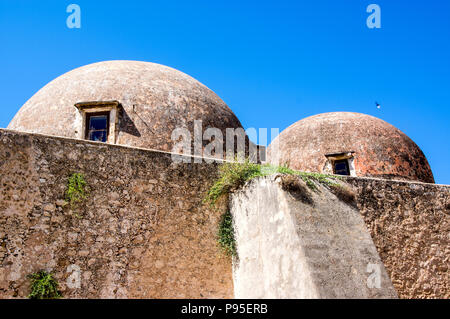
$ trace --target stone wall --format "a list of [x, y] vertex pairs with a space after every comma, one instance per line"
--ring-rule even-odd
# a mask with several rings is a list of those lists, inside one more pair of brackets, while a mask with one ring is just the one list
[[383, 180], [367, 178], [348, 178], [348, 182], [353, 186], [357, 195], [357, 205], [374, 240], [376, 247], [398, 293], [400, 298], [450, 298], [450, 278], [449, 274], [450, 256], [450, 186], [419, 183]]
[[[65, 298], [177, 298], [230, 298], [234, 296], [231, 262], [217, 247], [216, 234], [219, 217], [224, 208], [212, 209], [201, 203], [205, 193], [217, 175], [217, 164], [174, 163], [169, 153], [62, 138], [0, 130], [0, 298], [26, 297], [29, 292], [28, 274], [43, 269], [54, 272]], [[449, 237], [450, 187], [430, 184], [391, 181], [366, 178], [348, 178], [347, 182], [352, 186], [356, 195], [356, 205], [362, 215], [383, 263], [400, 298], [450, 298], [448, 269], [450, 252]], [[72, 210], [64, 201], [68, 177], [75, 172], [83, 173], [91, 189], [86, 203]], [[328, 212], [317, 205], [322, 215]], [[299, 201], [308, 199], [299, 196]]]
[[[364, 259], [364, 255], [357, 257], [358, 261], [349, 257], [354, 250], [357, 255], [356, 242], [351, 247], [353, 235], [347, 230], [356, 225], [349, 220], [358, 211], [362, 216], [383, 264], [400, 298], [450, 298], [450, 278], [449, 274], [450, 256], [450, 186], [413, 182], [349, 177], [344, 180], [352, 191], [334, 197], [323, 187], [320, 196], [301, 186], [295, 198], [282, 192], [275, 182], [263, 184], [254, 183], [246, 187], [234, 197], [234, 204], [237, 224], [238, 248], [244, 256], [235, 270], [235, 294], [243, 296], [278, 296], [291, 297], [307, 296], [312, 297], [346, 296], [345, 283], [354, 284], [355, 280], [345, 280], [320, 294], [318, 281], [313, 279], [334, 274], [334, 280], [345, 278], [337, 267], [336, 259], [348, 260], [346, 265], [353, 268]], [[345, 240], [351, 249], [345, 255]], [[347, 229], [346, 239], [338, 236]], [[322, 280], [324, 287], [332, 281]], [[310, 244], [315, 240], [319, 245]], [[310, 271], [309, 276], [302, 276]]]
[[379, 256], [371, 237], [357, 208], [353, 205], [340, 200], [324, 186], [316, 183], [317, 189], [312, 189], [298, 176], [278, 175], [255, 180], [233, 195], [231, 206], [235, 227], [238, 257], [234, 270], [234, 288], [236, 298], [396, 298], [397, 294]]
[[[206, 191], [217, 174], [217, 164], [174, 164], [167, 153], [68, 139], [0, 130], [0, 298], [26, 297], [30, 290], [27, 275], [43, 269], [54, 273], [65, 298], [228, 298], [233, 296], [231, 261], [222, 254], [216, 243], [216, 233], [220, 212], [201, 204]], [[90, 189], [87, 201], [73, 210], [64, 201], [68, 178], [74, 171], [84, 174]]]

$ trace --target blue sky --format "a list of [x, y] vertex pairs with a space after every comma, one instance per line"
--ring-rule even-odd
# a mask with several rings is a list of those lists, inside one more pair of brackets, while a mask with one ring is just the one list
[[[374, 115], [398, 127], [415, 141], [427, 155], [437, 183], [450, 184], [449, 158], [450, 74], [450, 1], [435, 0], [421, 1], [388, 0], [354, 1], [231, 1], [102, 1], [98, 0], [46, 1], [0, 0], [0, 34], [1, 92], [0, 127], [6, 127], [19, 108], [39, 89], [54, 78], [76, 67], [104, 60], [120, 59], [150, 61], [174, 67], [194, 77], [217, 93], [232, 109], [245, 127], [277, 127], [282, 130], [297, 120], [319, 113], [333, 111], [353, 111]], [[82, 29], [69, 29], [66, 25], [66, 8], [71, 2], [81, 6]], [[374, 2], [381, 7], [382, 29], [368, 29], [366, 7]], [[381, 109], [376, 108], [375, 101], [381, 102]]]

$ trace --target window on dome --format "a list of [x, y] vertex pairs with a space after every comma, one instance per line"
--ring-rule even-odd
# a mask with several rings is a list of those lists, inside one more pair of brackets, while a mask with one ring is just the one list
[[108, 138], [109, 130], [109, 112], [104, 112], [102, 113], [96, 113], [88, 114], [86, 118], [86, 131], [85, 138], [92, 141], [107, 142]]
[[80, 102], [74, 105], [79, 111], [78, 121], [79, 125], [77, 130], [78, 138], [94, 141], [109, 143], [116, 143], [119, 131], [119, 123], [120, 117], [123, 112], [122, 107], [118, 101], [90, 101], [88, 102]]
[[334, 161], [334, 165], [333, 170], [334, 168], [334, 174], [339, 175], [350, 175], [350, 173], [349, 164], [347, 159], [341, 159], [343, 160], [338, 160]]
[[327, 160], [325, 168], [325, 172], [326, 172], [338, 175], [356, 176], [356, 172], [354, 164], [354, 157], [355, 151], [349, 151], [347, 152], [341, 152], [337, 153], [325, 154]]

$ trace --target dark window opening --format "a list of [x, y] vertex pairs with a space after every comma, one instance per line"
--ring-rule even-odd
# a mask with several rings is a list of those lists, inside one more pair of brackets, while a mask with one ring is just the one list
[[107, 142], [108, 138], [109, 126], [109, 112], [104, 112], [100, 113], [86, 114], [86, 139], [93, 141]]
[[339, 175], [350, 175], [350, 173], [349, 164], [347, 159], [342, 159], [344, 160], [338, 160], [334, 161], [334, 174]]

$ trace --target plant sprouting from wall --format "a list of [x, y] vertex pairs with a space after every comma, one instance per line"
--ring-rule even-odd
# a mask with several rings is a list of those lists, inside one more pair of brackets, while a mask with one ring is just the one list
[[72, 209], [73, 208], [80, 203], [86, 199], [88, 195], [89, 188], [83, 174], [79, 173], [74, 173], [68, 177], [67, 189], [65, 195], [67, 201], [70, 205]]
[[31, 287], [31, 291], [27, 298], [34, 299], [57, 299], [62, 297], [60, 292], [58, 290], [58, 283], [54, 278], [52, 274], [45, 271], [40, 271], [27, 276], [30, 280]]
[[243, 162], [227, 162], [220, 165], [219, 172], [219, 178], [212, 186], [209, 190], [205, 199], [204, 198], [204, 202], [208, 202], [212, 205], [223, 195], [227, 195], [245, 184], [249, 180], [256, 177], [260, 176], [264, 176], [261, 170], [261, 166], [257, 164], [251, 163], [248, 159]]
[[219, 177], [209, 190], [203, 202], [208, 202], [213, 206], [221, 196], [228, 195], [241, 187], [248, 181], [254, 178], [267, 176], [275, 174], [283, 174], [299, 176], [306, 184], [311, 189], [316, 192], [317, 188], [316, 182], [329, 187], [332, 186], [337, 186], [341, 185], [335, 181], [340, 178], [339, 177], [331, 175], [316, 173], [302, 172], [296, 171], [284, 166], [275, 166], [268, 164], [263, 165], [252, 163], [248, 159], [243, 162], [226, 162], [222, 164], [219, 169]]
[[[284, 166], [279, 167], [267, 164], [263, 165], [252, 163], [248, 160], [241, 162], [226, 162], [222, 164], [219, 169], [219, 177], [207, 192], [204, 202], [214, 205], [220, 197], [227, 196], [227, 200], [229, 200], [228, 196], [234, 191], [245, 185], [245, 183], [254, 178], [267, 176], [277, 174], [293, 175], [298, 176], [306, 183], [307, 187], [314, 191], [318, 190], [316, 182], [326, 186], [329, 188], [336, 187], [340, 187], [340, 184], [335, 181], [340, 177], [324, 174], [301, 172], [296, 171]], [[237, 256], [237, 249], [234, 235], [233, 221], [231, 212], [228, 210], [222, 215], [218, 229], [218, 244], [227, 255]]]
[[218, 244], [227, 255], [233, 256], [237, 256], [237, 252], [235, 240], [232, 215], [228, 209], [222, 216], [219, 224], [218, 235], [217, 233], [218, 239]]

